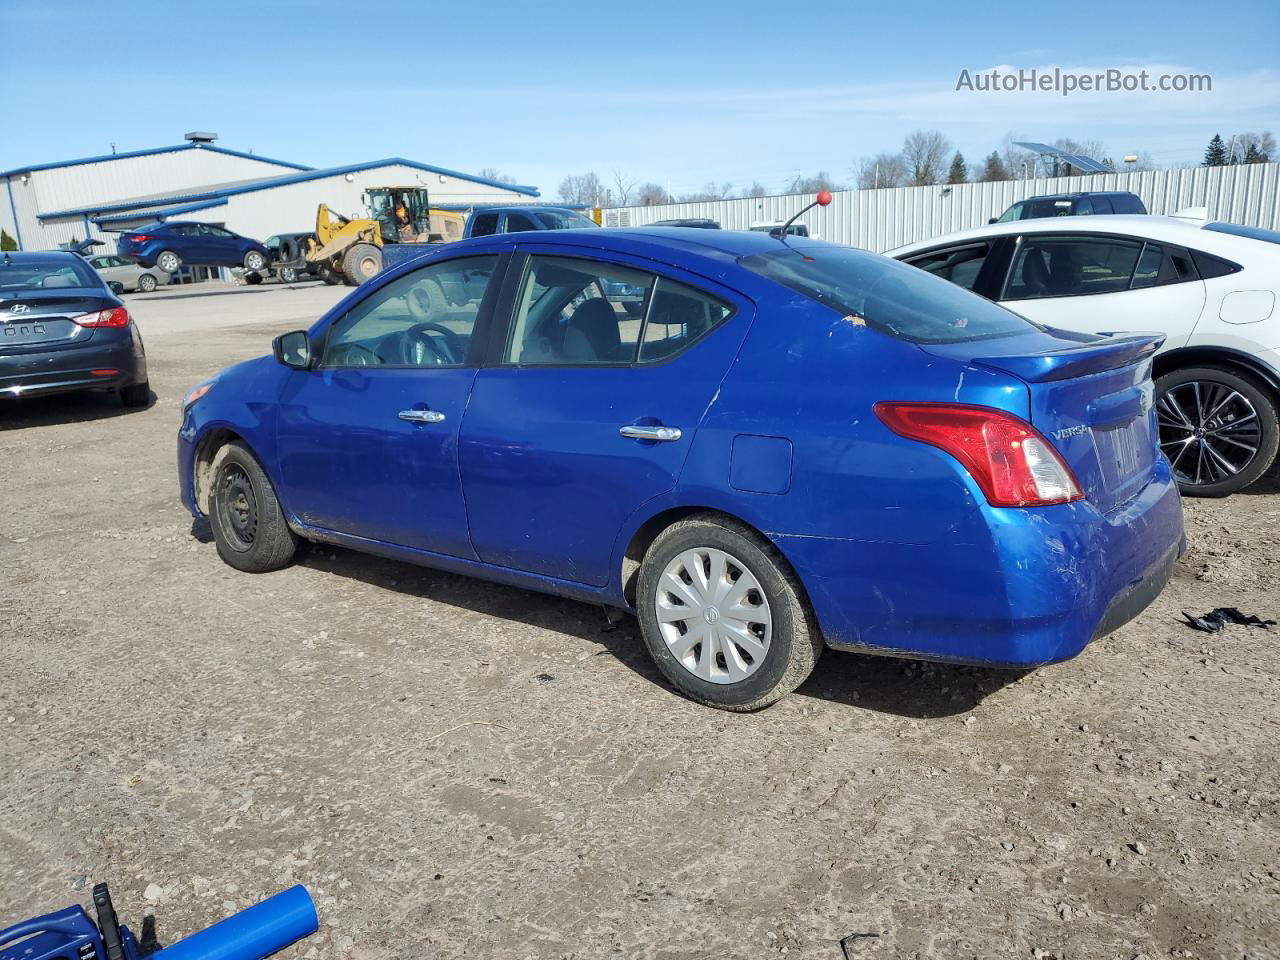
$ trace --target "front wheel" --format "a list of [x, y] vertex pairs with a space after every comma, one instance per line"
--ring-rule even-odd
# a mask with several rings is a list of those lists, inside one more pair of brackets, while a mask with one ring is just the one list
[[297, 272], [295, 268], [289, 267], [284, 267], [279, 269], [277, 275], [280, 282], [287, 284], [291, 284], [297, 282]]
[[277, 570], [289, 564], [296, 550], [297, 538], [289, 528], [269, 479], [253, 455], [242, 444], [231, 442], [220, 449], [212, 465], [213, 487], [210, 505], [210, 519], [218, 554], [227, 564], [241, 571], [256, 573]]
[[678, 521], [658, 536], [645, 555], [638, 577], [637, 604], [643, 640], [659, 669], [676, 688], [695, 701], [730, 711], [752, 711], [772, 704], [800, 685], [812, 672], [824, 645], [798, 579], [771, 543], [738, 522], [709, 514]]
[[253, 272], [263, 270], [267, 265], [267, 258], [260, 251], [254, 250], [250, 250], [244, 255], [243, 265], [246, 270]]
[[138, 281], [138, 289], [140, 292], [149, 293], [157, 289], [158, 283], [157, 278], [150, 274], [144, 273], [139, 276]]
[[126, 408], [138, 408], [145, 407], [150, 401], [150, 394], [149, 383], [143, 383], [130, 385], [121, 389], [119, 393], [122, 406]]
[[1222, 497], [1246, 488], [1264, 474], [1275, 460], [1280, 439], [1280, 422], [1274, 397], [1250, 376], [1223, 367], [1193, 367], [1175, 371], [1159, 378], [1156, 387], [1161, 450], [1169, 460], [1181, 493], [1186, 496]]
[[383, 261], [382, 252], [376, 245], [367, 243], [358, 243], [352, 245], [345, 253], [343, 259], [343, 274], [351, 285], [356, 286], [376, 276], [382, 269]]
[[156, 265], [167, 273], [171, 274], [176, 272], [180, 269], [182, 262], [180, 257], [173, 251], [167, 250], [161, 252], [156, 259]]

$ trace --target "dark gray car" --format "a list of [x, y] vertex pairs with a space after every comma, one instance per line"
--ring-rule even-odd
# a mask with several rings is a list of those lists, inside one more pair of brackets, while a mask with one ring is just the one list
[[11, 252], [0, 255], [0, 399], [89, 390], [117, 392], [125, 406], [146, 406], [150, 397], [145, 353], [142, 338], [122, 302], [110, 291], [101, 277], [80, 256], [66, 252]]

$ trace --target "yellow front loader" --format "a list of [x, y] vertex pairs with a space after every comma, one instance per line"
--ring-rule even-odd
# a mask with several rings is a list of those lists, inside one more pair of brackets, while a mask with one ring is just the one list
[[317, 267], [324, 282], [357, 285], [380, 273], [387, 259], [385, 246], [432, 244], [462, 239], [465, 215], [430, 208], [428, 193], [424, 187], [373, 187], [365, 191], [365, 204], [369, 217], [352, 219], [333, 213], [326, 204], [321, 204], [317, 210], [315, 240], [309, 242], [305, 260]]

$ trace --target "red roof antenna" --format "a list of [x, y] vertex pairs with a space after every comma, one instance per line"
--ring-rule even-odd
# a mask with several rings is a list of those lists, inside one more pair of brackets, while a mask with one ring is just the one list
[[781, 227], [770, 231], [770, 235], [780, 239], [784, 239], [790, 226], [803, 215], [816, 206], [827, 207], [832, 201], [832, 194], [825, 189], [817, 193], [815, 201], [804, 207], [794, 215]]

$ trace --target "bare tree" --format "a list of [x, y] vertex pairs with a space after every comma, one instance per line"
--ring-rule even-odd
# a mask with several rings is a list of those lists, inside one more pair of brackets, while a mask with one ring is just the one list
[[636, 204], [642, 206], [651, 206], [672, 203], [672, 198], [664, 187], [656, 183], [650, 182], [636, 187], [634, 200]]
[[677, 199], [681, 202], [695, 202], [720, 200], [728, 198], [732, 193], [732, 183], [727, 181], [723, 183], [718, 183], [710, 181], [699, 191], [682, 195]]
[[478, 172], [478, 176], [493, 181], [513, 184], [517, 182], [514, 177], [504, 174], [496, 168], [490, 167], [485, 167]]
[[793, 177], [788, 185], [787, 192], [795, 194], [810, 194], [825, 190], [830, 191], [837, 191], [843, 189], [826, 171], [819, 171], [811, 176], [803, 176], [799, 174]]
[[883, 152], [872, 157], [863, 158], [851, 169], [859, 189], [876, 189], [903, 186], [907, 180], [907, 172], [901, 155]]
[[1276, 141], [1270, 131], [1259, 133], [1248, 132], [1237, 134], [1230, 140], [1228, 162], [1267, 162], [1277, 159]]
[[935, 130], [929, 131], [917, 130], [907, 136], [904, 142], [902, 154], [910, 185], [928, 185], [940, 183], [946, 175], [950, 148], [950, 144], [940, 131]]
[[617, 206], [628, 206], [638, 182], [636, 179], [626, 177], [616, 168], [613, 172], [613, 181], [615, 189], [613, 199]]
[[758, 198], [768, 196], [768, 189], [762, 184], [754, 180], [746, 192], [745, 196], [749, 198]]
[[559, 199], [565, 204], [592, 206], [608, 206], [608, 192], [595, 172], [589, 172], [581, 175], [571, 175], [562, 181], [558, 190]]
[[[1068, 138], [1060, 138], [1054, 141], [1053, 146], [1063, 153], [1087, 157], [1111, 166], [1111, 162], [1107, 159], [1109, 152], [1108, 147], [1100, 141], [1094, 140], [1078, 141]], [[1070, 175], [1083, 172], [1069, 164], [1065, 164], [1066, 169], [1063, 175]]]
[[1001, 158], [1007, 174], [1006, 179], [1028, 179], [1036, 176], [1037, 155], [1029, 152], [1015, 145], [1016, 134], [1008, 133], [1002, 139]]
[[1127, 162], [1123, 164], [1123, 169], [1119, 172], [1129, 172], [1150, 171], [1158, 169], [1155, 159], [1148, 151], [1140, 151], [1136, 156], [1136, 160], [1131, 163]]

